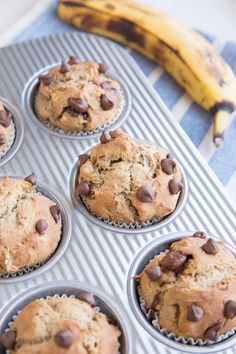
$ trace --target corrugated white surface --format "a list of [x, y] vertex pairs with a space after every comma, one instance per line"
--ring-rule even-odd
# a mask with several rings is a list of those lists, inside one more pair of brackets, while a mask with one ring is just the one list
[[[31, 280], [7, 286], [1, 286], [0, 297], [0, 306], [4, 305], [7, 301], [26, 287], [56, 279], [77, 279], [101, 288], [121, 303], [133, 322], [133, 331], [135, 347], [132, 354], [144, 354], [169, 353], [173, 351], [156, 342], [137, 324], [127, 302], [126, 289], [126, 278], [130, 263], [140, 248], [154, 238], [169, 232], [184, 229], [203, 229], [212, 234], [225, 239], [233, 244], [236, 237], [236, 212], [225, 197], [223, 188], [219, 182], [188, 138], [163, 104], [134, 62], [126, 52], [111, 42], [93, 36], [77, 34], [58, 34], [58, 35], [8, 47], [0, 51], [0, 94], [9, 99], [21, 109], [21, 95], [25, 84], [34, 72], [51, 63], [68, 57], [71, 53], [76, 54], [81, 58], [92, 58], [99, 61], [108, 62], [126, 82], [130, 89], [133, 97], [133, 107], [131, 115], [123, 126], [124, 130], [139, 139], [145, 139], [156, 142], [168, 148], [179, 160], [189, 176], [190, 186], [190, 194], [185, 208], [176, 220], [158, 232], [142, 235], [129, 235], [115, 234], [97, 227], [89, 222], [71, 206], [71, 211], [74, 216], [72, 241], [65, 255], [57, 265], [43, 275]], [[17, 155], [8, 163], [1, 168], [0, 174], [18, 174], [27, 175], [34, 169], [40, 181], [48, 183], [66, 194], [70, 203], [69, 189], [68, 182], [70, 169], [78, 155], [96, 142], [92, 140], [78, 142], [47, 135], [44, 131], [37, 128], [27, 120], [25, 139]], [[228, 354], [236, 351], [228, 350]]]

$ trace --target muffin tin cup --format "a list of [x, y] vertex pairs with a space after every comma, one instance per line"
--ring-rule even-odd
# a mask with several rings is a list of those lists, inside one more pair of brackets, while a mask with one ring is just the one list
[[99, 136], [103, 130], [107, 128], [112, 129], [116, 129], [125, 122], [129, 115], [131, 110], [132, 102], [130, 91], [124, 81], [115, 73], [111, 71], [108, 71], [107, 77], [118, 81], [121, 87], [122, 104], [121, 105], [120, 110], [117, 114], [113, 119], [111, 123], [105, 125], [92, 131], [86, 132], [67, 132], [53, 126], [39, 118], [35, 113], [34, 104], [36, 94], [39, 84], [38, 80], [38, 76], [45, 73], [52, 68], [60, 65], [60, 63], [55, 63], [46, 67], [45, 67], [33, 75], [29, 80], [25, 86], [22, 97], [22, 106], [24, 110], [25, 114], [28, 119], [29, 125], [33, 121], [38, 128], [42, 128], [50, 134], [54, 135], [58, 137], [70, 139], [75, 140], [82, 140], [86, 139], [95, 138]]
[[3, 97], [0, 97], [0, 103], [1, 101], [8, 111], [12, 113], [12, 124], [11, 135], [10, 140], [8, 145], [3, 153], [0, 153], [0, 166], [2, 166], [7, 162], [15, 155], [19, 148], [22, 142], [24, 133], [24, 128], [23, 119], [15, 106]]
[[[167, 346], [179, 351], [190, 353], [210, 353], [221, 352], [232, 346], [236, 345], [236, 334], [235, 336], [236, 329], [233, 329], [224, 335], [221, 336], [221, 341], [218, 342], [206, 341], [205, 344], [199, 340], [195, 340], [191, 338], [186, 340], [181, 337], [176, 337], [175, 333], [170, 333], [164, 329], [160, 329], [158, 322], [148, 319], [149, 315], [144, 309], [144, 303], [137, 284], [134, 277], [142, 272], [147, 264], [157, 255], [163, 252], [165, 252], [172, 243], [177, 241], [186, 236], [191, 236], [196, 231], [191, 231], [187, 231], [171, 233], [154, 240], [145, 246], [136, 256], [131, 265], [127, 279], [127, 290], [129, 302], [136, 318], [144, 329], [153, 337]], [[236, 255], [236, 249], [227, 244], [227, 248], [231, 250], [232, 253]]]
[[[90, 221], [94, 222], [98, 226], [116, 233], [133, 234], [141, 234], [159, 229], [165, 226], [169, 223], [173, 221], [180, 213], [184, 207], [188, 197], [189, 188], [186, 174], [182, 167], [181, 168], [183, 187], [183, 189], [179, 197], [176, 208], [172, 213], [161, 219], [149, 221], [138, 224], [120, 224], [98, 217], [94, 214], [93, 214], [82, 200], [77, 198], [75, 194], [79, 173], [80, 162], [77, 160], [74, 164], [71, 171], [70, 176], [69, 185], [71, 197], [81, 213]], [[84, 153], [90, 154], [93, 148], [91, 148]]]
[[[61, 297], [66, 296], [66, 297], [77, 296], [82, 292], [89, 292], [94, 294], [97, 305], [100, 311], [108, 316], [117, 325], [121, 332], [120, 345], [119, 354], [131, 354], [131, 350], [130, 333], [125, 313], [119, 309], [116, 303], [100, 290], [91, 286], [75, 281], [55, 281], [33, 287], [24, 291], [16, 298], [14, 298], [6, 305], [1, 313], [0, 324], [0, 333], [4, 333], [10, 327], [12, 322], [17, 316], [20, 311], [29, 303], [37, 299], [57, 296]], [[7, 352], [2, 348], [0, 348], [0, 354], [4, 354]]]
[[[42, 274], [44, 272], [49, 269], [61, 258], [68, 246], [71, 238], [72, 226], [71, 213], [68, 205], [65, 199], [56, 191], [50, 187], [40, 183], [37, 183], [36, 192], [43, 195], [47, 197], [61, 207], [61, 219], [62, 223], [61, 234], [61, 238], [57, 247], [55, 251], [45, 260], [32, 266], [24, 268], [17, 272], [12, 272], [6, 273], [0, 276], [0, 284], [8, 284], [30, 279]], [[23, 179], [22, 176], [9, 176], [9, 178], [19, 179]]]

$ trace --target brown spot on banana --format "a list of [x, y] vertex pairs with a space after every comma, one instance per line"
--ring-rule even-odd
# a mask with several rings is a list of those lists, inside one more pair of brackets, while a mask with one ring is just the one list
[[137, 26], [132, 22], [125, 19], [120, 18], [115, 20], [110, 20], [107, 25], [107, 29], [111, 31], [116, 32], [125, 37], [127, 41], [131, 41], [141, 46], [145, 46], [144, 36], [142, 33], [138, 33], [136, 30]]
[[113, 4], [107, 3], [109, 4], [105, 4], [105, 8], [109, 9], [110, 10], [115, 10], [115, 6]]
[[87, 7], [86, 4], [80, 2], [66, 1], [62, 1], [61, 4], [62, 2], [64, 6], [71, 7]]
[[214, 105], [210, 110], [210, 111], [213, 115], [217, 113], [219, 111], [225, 111], [231, 113], [235, 110], [236, 107], [235, 106], [232, 102], [222, 101], [224, 102], [219, 102]]

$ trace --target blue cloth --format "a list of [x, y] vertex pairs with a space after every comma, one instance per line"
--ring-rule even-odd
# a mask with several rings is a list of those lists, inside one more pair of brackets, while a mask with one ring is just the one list
[[[223, 184], [227, 185], [232, 178], [236, 176], [236, 159], [235, 155], [236, 149], [236, 120], [234, 120], [231, 125], [229, 130], [225, 137], [225, 142], [223, 148], [219, 150], [213, 149], [207, 157], [209, 164]], [[208, 131], [212, 125], [212, 118], [210, 114], [205, 111], [192, 101], [179, 120], [180, 124], [196, 146], [201, 150], [204, 139]], [[75, 31], [75, 28], [61, 21], [56, 14], [56, 2], [54, 2], [48, 11], [47, 11], [32, 25], [15, 38], [14, 42], [22, 41], [42, 36], [60, 32]], [[156, 90], [170, 110], [173, 110], [176, 105], [182, 97], [185, 92], [177, 84], [167, 73], [163, 73], [153, 84]], [[156, 69], [157, 64], [149, 60], [137, 52], [131, 51], [132, 56], [147, 77]], [[231, 65], [232, 69], [236, 72], [236, 44], [231, 42], [226, 42], [221, 53], [225, 60]], [[209, 41], [213, 41], [215, 37], [203, 34]], [[211, 134], [209, 137], [209, 145], [211, 142]], [[203, 146], [203, 153], [205, 148]]]

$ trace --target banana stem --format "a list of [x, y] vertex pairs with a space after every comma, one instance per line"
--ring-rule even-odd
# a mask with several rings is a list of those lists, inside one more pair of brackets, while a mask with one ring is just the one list
[[229, 121], [230, 123], [232, 113], [229, 112], [225, 110], [221, 110], [217, 112], [216, 112], [214, 116], [214, 125], [213, 136], [213, 140], [217, 148], [218, 148], [222, 147], [224, 140], [224, 134], [226, 130], [229, 125]]

